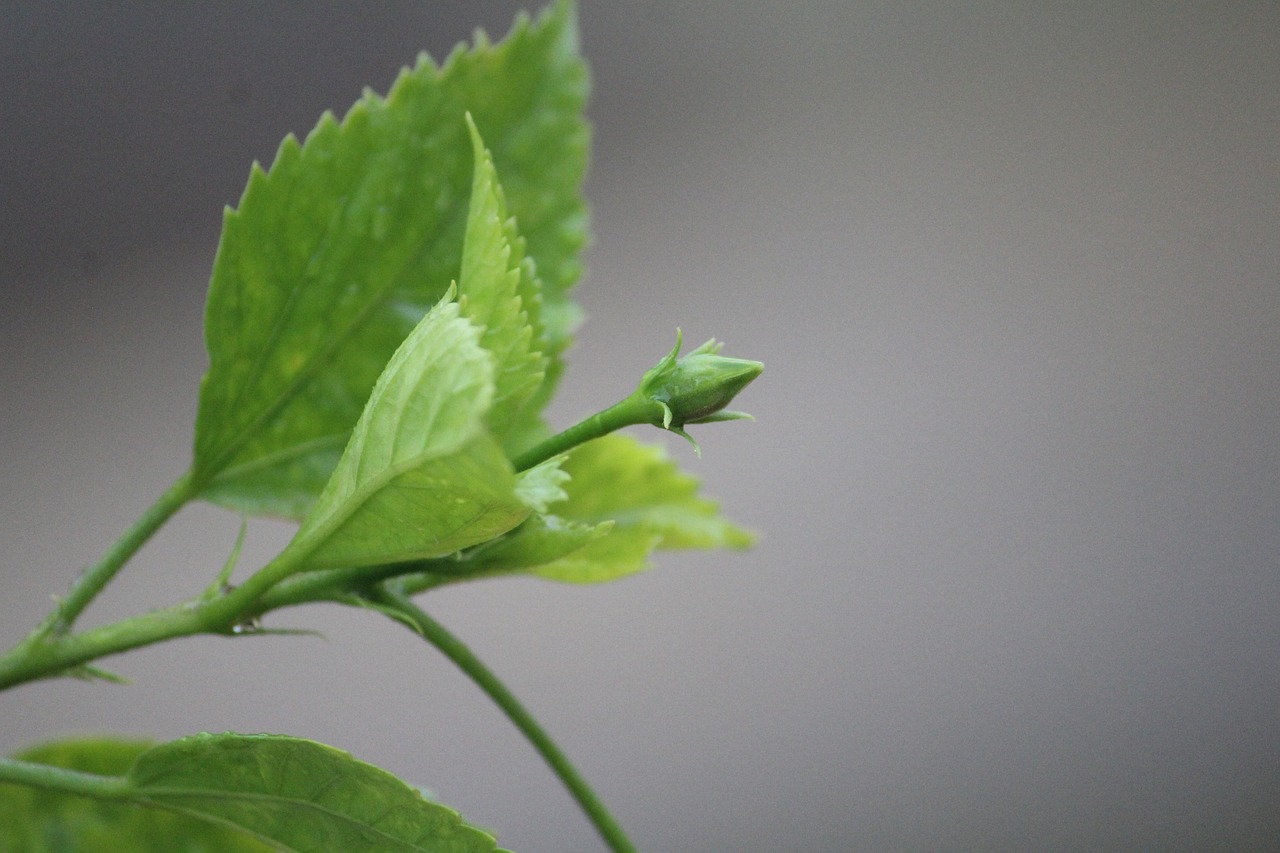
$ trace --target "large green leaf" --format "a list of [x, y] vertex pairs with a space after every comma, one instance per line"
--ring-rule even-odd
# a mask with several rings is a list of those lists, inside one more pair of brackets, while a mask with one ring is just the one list
[[125, 776], [134, 800], [234, 827], [293, 853], [489, 853], [497, 848], [492, 835], [464, 823], [455, 811], [424, 799], [420, 793], [388, 773], [336, 749], [305, 739], [268, 735], [201, 734], [157, 746], [141, 754]]
[[[267, 853], [275, 848], [235, 830], [186, 815], [121, 803], [104, 801], [23, 786], [0, 784], [0, 853], [101, 853], [105, 851], [127, 851], [131, 853]], [[145, 741], [91, 738], [48, 743], [28, 750], [17, 756], [21, 760], [107, 776], [121, 776], [151, 744]]]
[[481, 330], [459, 314], [458, 303], [443, 300], [430, 310], [392, 357], [374, 390], [331, 479], [280, 560], [298, 559], [302, 568], [319, 569], [401, 561], [442, 556], [500, 535], [522, 522], [531, 513], [517, 490], [518, 482], [510, 462], [484, 425], [494, 394], [494, 357], [480, 345]]
[[533, 22], [520, 18], [506, 40], [493, 46], [480, 34], [472, 50], [457, 49], [440, 68], [425, 56], [401, 75], [385, 99], [368, 92], [340, 122], [327, 113], [303, 144], [287, 137], [269, 171], [254, 167], [239, 207], [226, 213], [206, 309], [205, 329], [210, 365], [202, 383], [196, 427], [194, 469], [203, 497], [242, 511], [301, 517], [313, 504], [333, 469], [380, 371], [412, 326], [460, 274], [466, 215], [473, 182], [473, 149], [464, 116], [469, 112], [490, 147], [510, 213], [516, 217], [544, 287], [538, 324], [548, 368], [532, 404], [535, 411], [548, 397], [577, 314], [566, 293], [581, 272], [577, 255], [585, 242], [585, 209], [580, 193], [589, 135], [582, 113], [587, 87], [571, 2], [559, 2]]

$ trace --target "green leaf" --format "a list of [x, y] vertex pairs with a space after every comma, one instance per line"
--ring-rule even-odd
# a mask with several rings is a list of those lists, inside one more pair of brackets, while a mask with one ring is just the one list
[[460, 315], [457, 302], [442, 301], [430, 310], [391, 359], [377, 383], [340, 462], [313, 509], [279, 560], [299, 559], [305, 569], [321, 569], [439, 557], [496, 537], [522, 522], [531, 512], [517, 494], [517, 482], [511, 463], [484, 427], [494, 388], [493, 356], [480, 345], [481, 331]]
[[567, 496], [564, 486], [570, 478], [560, 467], [566, 457], [559, 455], [519, 474], [517, 492], [523, 503], [537, 513], [546, 513], [551, 505], [565, 500]]
[[385, 771], [355, 759], [345, 752], [306, 739], [269, 735], [201, 734], [157, 746], [140, 755], [125, 777], [135, 797], [147, 803], [240, 829], [289, 852], [308, 853], [360, 851], [364, 853], [488, 853], [496, 848], [492, 835], [462, 822], [457, 812], [424, 799], [420, 793]]
[[531, 517], [516, 529], [491, 543], [486, 543], [467, 553], [466, 558], [450, 568], [454, 571], [469, 574], [511, 572], [526, 570], [555, 563], [607, 535], [614, 525], [610, 520], [595, 525], [572, 521], [553, 515], [537, 515]]
[[550, 580], [579, 584], [600, 583], [610, 581], [646, 570], [649, 566], [649, 556], [658, 546], [659, 536], [640, 527], [616, 528], [608, 534], [551, 562], [530, 569], [534, 574]]
[[540, 350], [549, 346], [540, 325], [541, 287], [532, 261], [524, 255], [524, 242], [508, 212], [491, 157], [468, 115], [472, 135], [475, 169], [458, 289], [463, 315], [484, 329], [481, 343], [495, 358], [495, 397], [487, 419], [490, 432], [500, 439], [518, 429], [526, 406], [544, 380], [546, 365]]
[[532, 569], [536, 574], [551, 579], [579, 583], [606, 581], [645, 569], [653, 549], [744, 548], [753, 544], [753, 535], [720, 516], [717, 504], [698, 495], [698, 480], [681, 472], [660, 447], [642, 444], [627, 436], [614, 434], [587, 443], [574, 450], [562, 467], [571, 476], [566, 486], [567, 500], [556, 505], [557, 514], [570, 521], [589, 526], [612, 521], [612, 530], [562, 557]]
[[[16, 785], [0, 784], [0, 853], [99, 853], [103, 851], [128, 851], [132, 853], [264, 853], [276, 849], [238, 831], [189, 816], [115, 802], [108, 802]], [[53, 742], [26, 750], [17, 758], [37, 763], [108, 776], [121, 776], [151, 744], [145, 741], [93, 738]]]
[[589, 134], [582, 113], [587, 87], [571, 3], [559, 2], [532, 23], [521, 17], [506, 40], [493, 46], [481, 33], [472, 50], [457, 49], [440, 68], [425, 56], [400, 76], [385, 99], [368, 92], [340, 122], [327, 113], [302, 145], [291, 137], [283, 142], [269, 172], [255, 166], [238, 209], [227, 211], [206, 306], [205, 334], [211, 364], [201, 384], [193, 469], [203, 497], [241, 511], [303, 517], [330, 476], [382, 368], [415, 323], [461, 273], [463, 240], [473, 180], [473, 144], [464, 117], [469, 112], [489, 145], [510, 213], [516, 217], [544, 286], [538, 322], [547, 371], [530, 404], [536, 413], [551, 393], [577, 314], [566, 293], [581, 272], [577, 255], [585, 242], [585, 208], [580, 192]]
[[698, 480], [681, 472], [662, 447], [643, 444], [625, 435], [611, 434], [580, 445], [566, 456], [556, 457], [523, 473], [531, 476], [550, 464], [557, 477], [553, 489], [546, 488], [546, 504], [554, 504], [555, 515], [541, 507], [523, 524], [493, 541], [482, 543], [447, 560], [424, 561], [420, 566], [422, 574], [408, 586], [412, 591], [427, 588], [446, 578], [468, 578], [529, 571], [549, 579], [575, 583], [604, 582], [647, 569], [652, 552], [657, 549], [749, 548], [755, 535], [722, 517], [716, 503], [700, 496]]

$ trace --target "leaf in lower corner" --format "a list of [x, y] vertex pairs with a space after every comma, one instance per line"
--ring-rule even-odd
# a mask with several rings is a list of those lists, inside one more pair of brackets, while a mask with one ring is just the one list
[[299, 853], [438, 853], [491, 853], [497, 849], [493, 836], [463, 822], [456, 811], [423, 798], [419, 792], [390, 774], [331, 747], [299, 738], [271, 735], [201, 734], [157, 746], [140, 755], [126, 776], [135, 797], [154, 806], [209, 820], [247, 832], [284, 850]]
[[255, 166], [238, 209], [227, 211], [209, 290], [204, 331], [211, 364], [201, 384], [195, 439], [194, 473], [206, 484], [201, 497], [246, 512], [302, 517], [313, 504], [337, 462], [374, 383], [399, 342], [460, 273], [464, 230], [473, 180], [472, 142], [463, 116], [469, 112], [491, 148], [510, 212], [516, 217], [543, 283], [540, 322], [549, 368], [534, 405], [544, 403], [577, 313], [566, 293], [581, 271], [577, 255], [585, 242], [585, 209], [580, 190], [585, 168], [588, 132], [582, 113], [587, 86], [585, 67], [578, 53], [572, 4], [561, 1], [533, 22], [520, 18], [506, 40], [492, 45], [480, 35], [474, 48], [456, 50], [441, 68], [425, 57], [401, 75], [385, 99], [369, 92], [340, 121], [327, 114], [302, 144], [288, 137], [268, 171]]
[[[100, 801], [14, 785], [0, 784], [0, 851], [7, 853], [96, 853], [103, 851], [129, 851], [135, 853], [266, 853], [277, 849], [235, 830], [186, 815], [128, 804]], [[150, 748], [151, 742], [100, 737], [57, 741], [31, 748], [16, 756], [23, 760], [101, 775], [118, 776], [126, 773], [137, 757]]]
[[523, 521], [531, 512], [518, 493], [518, 482], [510, 462], [484, 426], [493, 397], [494, 372], [492, 355], [480, 345], [481, 330], [461, 316], [457, 302], [442, 301], [424, 317], [390, 360], [374, 388], [334, 474], [282, 557], [293, 552], [305, 570], [394, 562], [443, 556], [502, 534]]

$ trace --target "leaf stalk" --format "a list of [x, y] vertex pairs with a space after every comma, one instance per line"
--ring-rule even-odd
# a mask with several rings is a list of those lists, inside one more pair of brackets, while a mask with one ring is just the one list
[[0, 757], [0, 782], [17, 784], [62, 793], [108, 800], [126, 799], [129, 793], [128, 784], [123, 778], [106, 776], [13, 759]]

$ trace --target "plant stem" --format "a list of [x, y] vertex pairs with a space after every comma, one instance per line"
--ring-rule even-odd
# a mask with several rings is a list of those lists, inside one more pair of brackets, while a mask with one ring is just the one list
[[285, 551], [239, 586], [211, 596], [201, 596], [187, 602], [141, 614], [79, 633], [52, 632], [43, 625], [0, 658], [0, 690], [35, 679], [63, 673], [74, 667], [110, 655], [174, 638], [205, 633], [222, 634], [233, 633], [236, 625], [261, 614], [260, 598], [273, 586], [291, 573], [306, 555], [305, 551]]
[[123, 566], [162, 525], [197, 494], [199, 488], [189, 470], [166, 490], [107, 551], [97, 563], [82, 574], [72, 585], [68, 593], [37, 631], [37, 635], [44, 637], [50, 633], [64, 634], [69, 631], [78, 617], [115, 576]]
[[[123, 645], [96, 652], [94, 643], [68, 642], [70, 631], [76, 620], [128, 561], [159, 528], [198, 493], [201, 487], [189, 470], [172, 484], [112, 545], [96, 564], [89, 568], [73, 582], [68, 592], [32, 632], [0, 658], [0, 689], [67, 669], [108, 653], [149, 643], [166, 637], [147, 634], [147, 639], [129, 637]], [[123, 627], [134, 628], [134, 621], [146, 621], [150, 629], [158, 620], [140, 617], [107, 628], [106, 633], [118, 641]], [[96, 637], [105, 632], [89, 632]]]
[[0, 782], [12, 783], [69, 794], [93, 797], [100, 799], [120, 799], [124, 797], [127, 785], [122, 778], [93, 774], [13, 759], [0, 757]]
[[199, 607], [180, 605], [142, 614], [83, 632], [42, 642], [38, 636], [33, 643], [30, 637], [0, 658], [0, 690], [40, 678], [61, 674], [79, 665], [113, 654], [171, 639], [211, 631]]
[[[354, 589], [363, 589], [388, 579], [401, 577], [409, 574], [430, 576], [424, 567], [433, 561], [424, 560], [411, 563], [397, 563], [300, 573], [286, 578], [268, 589], [257, 601], [254, 610], [264, 614], [273, 610], [310, 603], [348, 600]], [[440, 585], [459, 578], [440, 575], [434, 577], [435, 582], [414, 591], [423, 591], [431, 585]]]
[[[355, 580], [369, 581], [368, 571], [355, 569], [294, 575], [296, 565], [306, 554], [296, 550], [277, 557], [237, 587], [131, 617], [78, 633], [49, 636], [48, 630], [38, 630], [0, 657], [0, 690], [48, 676], [57, 675], [103, 657], [176, 638], [201, 634], [229, 635], [239, 625], [275, 609], [333, 599], [348, 593]], [[383, 570], [397, 575], [408, 570], [407, 566], [388, 565]]]
[[526, 470], [584, 443], [628, 426], [651, 422], [653, 415], [653, 403], [643, 396], [635, 393], [610, 407], [587, 418], [518, 455], [512, 462], [517, 472]]
[[495, 674], [458, 639], [404, 595], [379, 584], [367, 594], [369, 600], [404, 621], [455, 664], [489, 696], [542, 756], [573, 797], [609, 847], [615, 853], [636, 853], [636, 849], [617, 822], [590, 786], [548, 734]]

